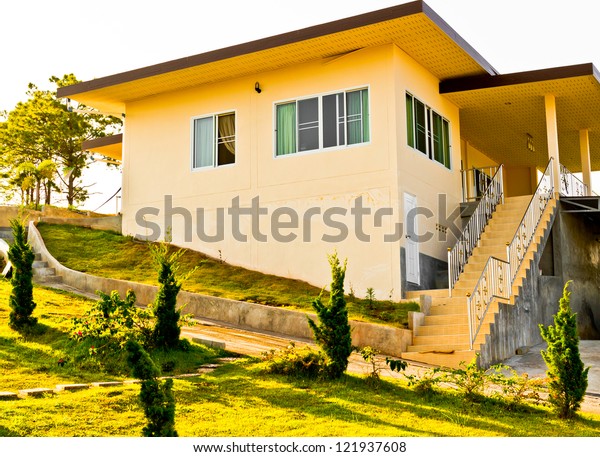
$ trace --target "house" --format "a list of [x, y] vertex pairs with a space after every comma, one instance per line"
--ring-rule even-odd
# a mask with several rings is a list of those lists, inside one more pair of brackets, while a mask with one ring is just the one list
[[[124, 135], [85, 146], [123, 160], [122, 208], [124, 233], [147, 239], [171, 238], [175, 244], [202, 251], [231, 263], [324, 286], [330, 274], [325, 255], [336, 249], [342, 258], [348, 258], [347, 288], [360, 296], [370, 286], [379, 299], [410, 297], [421, 299], [423, 314], [415, 316], [413, 347], [407, 348], [406, 358], [451, 366], [480, 351], [484, 364], [507, 357], [517, 348], [539, 340], [536, 324], [548, 321], [568, 271], [585, 272], [576, 296], [585, 299], [589, 334], [600, 338], [600, 304], [598, 300], [599, 250], [594, 233], [598, 226], [598, 198], [591, 193], [591, 171], [600, 169], [600, 78], [595, 66], [588, 64], [501, 75], [422, 0], [389, 8], [62, 88], [58, 94], [102, 111], [125, 114]], [[517, 321], [524, 328], [510, 338]], [[571, 173], [582, 172], [582, 181]]]

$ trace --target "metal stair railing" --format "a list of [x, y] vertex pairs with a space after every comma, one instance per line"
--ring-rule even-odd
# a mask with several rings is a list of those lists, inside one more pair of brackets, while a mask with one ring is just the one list
[[453, 248], [448, 248], [448, 264], [449, 296], [452, 296], [452, 290], [457, 281], [474, 249], [477, 245], [484, 230], [487, 224], [498, 204], [504, 202], [503, 175], [503, 165], [500, 166], [490, 181], [481, 198], [477, 206]]
[[560, 164], [560, 187], [559, 191], [561, 196], [571, 197], [572, 196], [587, 196], [591, 195], [590, 190], [587, 185], [578, 178], [569, 170], [564, 165]]
[[510, 299], [513, 283], [538, 226], [548, 202], [553, 198], [554, 186], [552, 167], [552, 160], [551, 158], [542, 176], [511, 242], [507, 243], [507, 261], [493, 257], [489, 258], [480, 277], [477, 282], [472, 293], [467, 294], [467, 302], [469, 325], [470, 350], [472, 349], [490, 305], [495, 298]]

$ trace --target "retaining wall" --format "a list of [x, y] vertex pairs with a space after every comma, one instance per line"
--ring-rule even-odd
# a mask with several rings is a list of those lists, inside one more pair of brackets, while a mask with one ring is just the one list
[[[312, 333], [307, 322], [307, 316], [316, 319], [313, 314], [209, 296], [182, 291], [178, 295], [178, 306], [185, 306], [184, 313], [190, 313], [196, 317], [213, 320], [250, 330], [265, 331], [300, 338], [312, 338]], [[158, 288], [155, 286], [120, 280], [99, 277], [72, 270], [59, 263], [48, 251], [34, 223], [29, 223], [29, 242], [36, 253], [40, 253], [49, 266], [55, 269], [57, 275], [61, 276], [64, 284], [88, 293], [95, 293], [99, 290], [108, 293], [116, 289], [122, 297], [130, 289], [134, 291], [139, 304], [146, 305], [153, 301]], [[409, 330], [374, 324], [351, 321], [353, 345], [361, 347], [370, 346], [387, 355], [398, 356], [412, 343], [412, 332]]]

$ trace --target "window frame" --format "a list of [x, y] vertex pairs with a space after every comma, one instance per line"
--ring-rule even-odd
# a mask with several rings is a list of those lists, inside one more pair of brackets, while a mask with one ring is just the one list
[[[421, 100], [413, 95], [410, 91], [405, 91], [405, 98], [407, 145], [412, 149], [426, 156], [427, 158], [448, 170], [452, 171], [452, 145], [450, 121]], [[417, 108], [417, 104], [421, 105], [423, 110], [425, 123], [424, 127], [424, 131], [421, 135], [425, 150], [420, 148], [418, 123]], [[439, 120], [440, 130], [437, 142], [441, 144], [440, 149], [436, 149], [436, 132], [434, 119], [437, 117]], [[411, 112], [409, 113], [408, 99], [411, 98]], [[441, 161], [437, 159], [440, 157]]]
[[[362, 85], [354, 87], [319, 93], [288, 99], [278, 100], [273, 103], [273, 158], [277, 159], [281, 158], [339, 150], [351, 147], [370, 145], [372, 139], [371, 116], [371, 90], [370, 85]], [[365, 141], [348, 144], [348, 122], [347, 93], [367, 91], [368, 99], [366, 105], [368, 111], [367, 116], [368, 128], [367, 133], [369, 138]], [[317, 99], [318, 111], [318, 147], [313, 149], [300, 150], [299, 137], [299, 114], [298, 103], [307, 100], [316, 99]], [[284, 154], [278, 154], [278, 119], [277, 115], [279, 106], [295, 103], [295, 152]], [[337, 145], [325, 147], [324, 122], [323, 110], [324, 106], [324, 98], [332, 95], [336, 95], [336, 112], [335, 121]], [[339, 134], [340, 122], [338, 98], [340, 94], [344, 104], [343, 125], [344, 138], [342, 142]], [[361, 110], [361, 122], [364, 123], [364, 111]], [[361, 101], [361, 108], [364, 106]]]
[[[190, 167], [192, 172], [222, 168], [233, 167], [237, 162], [238, 121], [237, 110], [234, 109], [193, 116], [190, 121], [190, 141], [191, 145], [190, 150]], [[198, 119], [212, 119], [213, 140], [212, 141], [212, 165], [195, 166], [196, 160], [196, 151], [195, 124]], [[230, 163], [218, 164], [219, 144], [218, 120], [220, 116], [225, 116], [228, 115], [234, 115], [234, 137], [233, 141], [235, 145], [234, 162]]]

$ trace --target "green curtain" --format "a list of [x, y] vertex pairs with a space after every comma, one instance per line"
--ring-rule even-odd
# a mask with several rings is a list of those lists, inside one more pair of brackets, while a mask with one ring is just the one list
[[413, 101], [413, 97], [407, 93], [406, 96], [406, 106], [407, 128], [407, 142], [409, 147], [415, 147], [414, 128], [414, 122]]
[[368, 96], [368, 89], [358, 91], [348, 92], [346, 97], [347, 121], [347, 130], [348, 144], [354, 144], [369, 141]]
[[434, 112], [432, 114], [433, 126], [432, 131], [433, 139], [434, 159], [440, 163], [444, 164], [443, 143], [442, 120], [441, 116]]
[[368, 142], [370, 139], [370, 129], [369, 108], [369, 104], [368, 91], [369, 90], [365, 89], [361, 91], [362, 103], [362, 109], [363, 131], [363, 142]]
[[276, 155], [278, 156], [296, 153], [296, 102], [278, 105], [277, 104], [276, 115]]
[[450, 151], [450, 140], [449, 123], [445, 118], [442, 122], [443, 126], [443, 139], [444, 149], [443, 147], [444, 155], [444, 165], [449, 169], [451, 168]]

